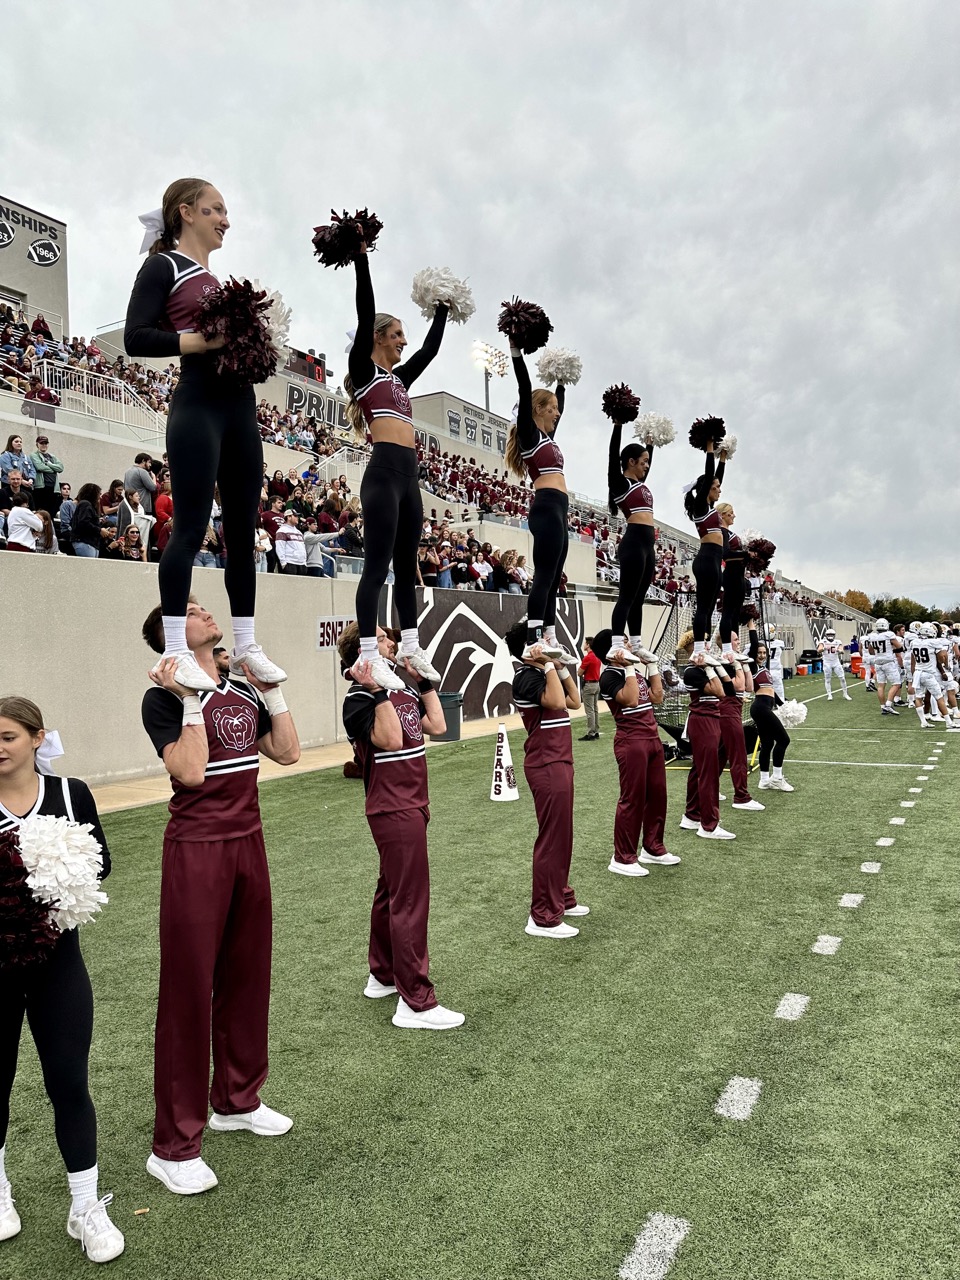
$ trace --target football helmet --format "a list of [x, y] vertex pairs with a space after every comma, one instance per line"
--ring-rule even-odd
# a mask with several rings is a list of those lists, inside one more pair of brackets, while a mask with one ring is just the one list
[[836, 632], [834, 628], [829, 628], [824, 632], [826, 639], [832, 640], [836, 638]]
[[889, 630], [889, 621], [884, 617], [876, 620], [875, 629], [878, 631], [884, 631]]
[[923, 638], [931, 639], [938, 638], [939, 634], [935, 623], [930, 622], [922, 625], [921, 633], [920, 633]]
[[775, 637], [777, 630], [775, 623], [767, 623], [765, 629], [765, 634], [767, 639], [771, 639]]
[[909, 628], [910, 632], [920, 635], [923, 624], [919, 621], [914, 621], [910, 623]]

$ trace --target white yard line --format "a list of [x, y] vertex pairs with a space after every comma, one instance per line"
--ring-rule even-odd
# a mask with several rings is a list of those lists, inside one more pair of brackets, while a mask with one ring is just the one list
[[734, 1120], [745, 1120], [749, 1118], [759, 1098], [763, 1083], [758, 1079], [735, 1076], [728, 1082], [713, 1109], [717, 1115]]
[[641, 1232], [636, 1238], [634, 1247], [624, 1260], [618, 1272], [619, 1280], [664, 1280], [673, 1262], [679, 1247], [691, 1230], [691, 1224], [684, 1219], [653, 1211], [648, 1217]]
[[833, 955], [837, 953], [842, 941], [842, 937], [827, 935], [819, 935], [816, 943], [812, 946], [811, 951], [816, 954], [825, 955]]
[[865, 895], [856, 893], [846, 893], [840, 897], [838, 905], [842, 908], [848, 908], [853, 909], [857, 908], [862, 904]]
[[795, 764], [835, 766], [839, 765], [857, 767], [907, 768], [924, 767], [915, 763], [868, 762], [798, 759], [791, 756], [789, 762], [790, 767]]
[[861, 872], [871, 874], [880, 874], [882, 864], [880, 862], [870, 861], [866, 861], [862, 863], [860, 868]]
[[780, 1001], [774, 1013], [775, 1018], [794, 1021], [798, 1020], [806, 1011], [810, 1002], [810, 996], [794, 993], [786, 993]]

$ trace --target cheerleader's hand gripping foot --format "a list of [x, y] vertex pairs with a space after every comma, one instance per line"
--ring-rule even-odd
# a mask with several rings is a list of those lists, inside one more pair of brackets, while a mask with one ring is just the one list
[[659, 659], [656, 654], [641, 645], [638, 645], [632, 648], [632, 652], [643, 662], [648, 664], [659, 663]]
[[232, 650], [230, 658], [230, 674], [243, 678], [245, 674], [243, 669], [245, 665], [254, 677], [265, 685], [275, 685], [288, 680], [286, 672], [270, 660], [258, 644], [251, 644], [240, 650]]
[[212, 691], [217, 688], [217, 684], [198, 664], [192, 652], [186, 650], [166, 655], [149, 672], [155, 683], [161, 684], [160, 678], [164, 673], [164, 664], [173, 663], [172, 673], [175, 683], [184, 689], [194, 692]]
[[401, 651], [396, 658], [400, 664], [405, 663], [420, 677], [427, 680], [439, 682], [442, 678], [440, 672], [435, 669], [424, 650], [420, 647], [410, 652]]
[[373, 686], [378, 686], [383, 689], [399, 691], [407, 687], [390, 665], [380, 654], [366, 662], [360, 659], [348, 673], [355, 680], [362, 686], [369, 689]]
[[112, 1193], [107, 1193], [99, 1201], [93, 1202], [79, 1212], [70, 1214], [67, 1223], [67, 1233], [71, 1238], [79, 1240], [83, 1251], [91, 1262], [100, 1263], [110, 1262], [124, 1252], [125, 1245], [124, 1236], [112, 1222], [106, 1211], [113, 1198]]
[[632, 650], [621, 645], [615, 645], [606, 653], [605, 662], [616, 662], [626, 666], [642, 665], [647, 659], [642, 658]]

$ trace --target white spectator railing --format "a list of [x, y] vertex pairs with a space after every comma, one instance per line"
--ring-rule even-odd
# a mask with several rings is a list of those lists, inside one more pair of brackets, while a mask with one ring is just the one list
[[363, 470], [369, 462], [370, 454], [366, 449], [357, 447], [345, 446], [332, 455], [318, 458], [318, 478], [326, 483], [346, 473], [348, 468]]
[[44, 360], [37, 368], [44, 385], [58, 396], [63, 407], [71, 411], [110, 421], [122, 423], [141, 439], [154, 443], [164, 438], [166, 430], [166, 418], [152, 409], [129, 385], [110, 375], [99, 374], [58, 362]]
[[[58, 313], [29, 307], [24, 305], [22, 299], [10, 296], [0, 290], [0, 304], [12, 307], [18, 318], [21, 313], [29, 325], [39, 314], [43, 315], [54, 338], [62, 341], [63, 333], [63, 317]], [[1, 330], [4, 323], [0, 323]]]

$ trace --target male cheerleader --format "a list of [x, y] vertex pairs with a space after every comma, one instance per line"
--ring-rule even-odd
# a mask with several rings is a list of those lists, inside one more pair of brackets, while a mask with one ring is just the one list
[[[259, 753], [283, 765], [295, 764], [300, 754], [297, 732], [278, 685], [263, 685], [244, 664], [245, 681], [220, 672], [213, 654], [223, 635], [210, 613], [191, 598], [186, 615], [186, 643], [200, 669], [216, 687], [199, 693], [178, 684], [176, 658], [161, 659], [149, 674], [155, 686], [144, 694], [141, 719], [171, 778], [173, 793], [163, 847], [160, 910], [160, 983], [155, 1039], [154, 1087], [156, 1108], [153, 1148], [146, 1169], [175, 1194], [198, 1194], [217, 1185], [217, 1176], [200, 1156], [209, 1098], [213, 1113], [208, 1126], [217, 1131], [244, 1130], [267, 1137], [289, 1131], [293, 1121], [263, 1104], [258, 1093], [267, 1076], [272, 927], [271, 892], [257, 792]], [[143, 622], [143, 639], [159, 654], [165, 647], [160, 606]], [[214, 1068], [210, 1084], [211, 1030]]]
[[817, 648], [822, 657], [825, 687], [827, 700], [832, 700], [832, 678], [835, 674], [839, 678], [844, 699], [852, 700], [847, 690], [846, 681], [841, 659], [843, 647], [838, 640], [835, 629], [829, 627], [824, 634], [824, 638], [818, 642]]
[[533, 852], [533, 884], [531, 908], [525, 931], [530, 936], [566, 940], [578, 936], [579, 929], [566, 923], [563, 916], [587, 916], [590, 908], [578, 902], [568, 880], [573, 848], [573, 752], [569, 710], [580, 709], [580, 697], [570, 669], [548, 658], [539, 644], [532, 643], [527, 650], [527, 622], [523, 619], [508, 630], [504, 641], [516, 664], [512, 696], [526, 729], [524, 773], [533, 795], [539, 829]]
[[[893, 704], [893, 700], [898, 694], [902, 684], [902, 644], [891, 629], [887, 618], [879, 618], [868, 635], [864, 637], [863, 645], [865, 653], [870, 655], [874, 666], [877, 693], [881, 711], [885, 715], [899, 715]], [[889, 694], [884, 693], [889, 685]]]

